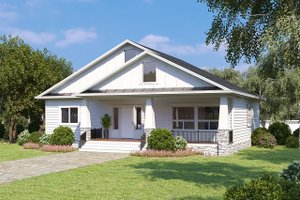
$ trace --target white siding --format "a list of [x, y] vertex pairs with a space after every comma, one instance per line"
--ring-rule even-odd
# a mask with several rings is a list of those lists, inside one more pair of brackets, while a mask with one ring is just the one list
[[247, 104], [248, 104], [247, 100], [243, 99], [235, 98], [233, 100], [233, 112], [232, 110], [233, 116], [233, 143], [245, 141], [250, 139], [251, 137], [251, 127], [248, 127], [247, 118]]
[[[81, 100], [46, 100], [45, 105], [45, 120], [46, 118], [45, 125], [45, 132], [49, 134], [53, 133], [54, 129], [61, 125], [66, 126], [71, 128], [74, 133], [75, 137], [75, 141], [79, 139], [80, 131], [80, 121], [81, 111], [80, 113]], [[60, 120], [61, 118], [61, 113], [60, 108], [63, 107], [78, 107], [78, 123], [74, 124], [62, 124]]]
[[[146, 88], [163, 88], [186, 87], [208, 87], [212, 85], [191, 75], [176, 68], [170, 65], [151, 57], [147, 56], [132, 65], [123, 70], [109, 78], [103, 82], [97, 85], [92, 88], [93, 90], [106, 89], [117, 89]], [[156, 62], [156, 83], [143, 83], [143, 62]]]
[[108, 76], [107, 75], [121, 67], [122, 64], [123, 66], [125, 59], [124, 50], [129, 49], [136, 49], [140, 54], [141, 50], [131, 45], [126, 45], [105, 59], [99, 62], [93, 66], [93, 67], [86, 71], [80, 74], [79, 76], [75, 77], [67, 83], [52, 92], [55, 93], [75, 93], [84, 89], [89, 85], [96, 83], [104, 77]]

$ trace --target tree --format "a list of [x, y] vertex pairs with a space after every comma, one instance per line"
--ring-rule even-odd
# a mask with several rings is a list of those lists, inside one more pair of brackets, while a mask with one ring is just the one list
[[2, 98], [1, 111], [2, 109], [2, 117], [8, 125], [9, 129], [9, 138], [10, 142], [15, 142], [16, 138], [16, 132], [18, 121], [22, 115], [28, 118], [38, 115], [43, 112], [44, 106], [44, 102], [36, 100], [33, 98], [43, 91], [72, 73], [71, 63], [62, 58], [58, 58], [45, 49], [44, 51], [34, 50], [19, 37], [3, 36], [0, 39], [0, 95]]
[[213, 74], [219, 77], [232, 83], [241, 87], [243, 86], [243, 77], [242, 73], [238, 71], [233, 69], [234, 68], [226, 68], [222, 69], [212, 68], [214, 69], [209, 69], [208, 71]]
[[266, 53], [272, 52], [274, 61], [279, 60], [284, 61], [285, 65], [277, 65], [282, 68], [291, 68], [300, 67], [300, 0], [245, 0], [241, 1], [237, 0], [198, 0], [198, 2], [205, 3], [208, 7], [210, 11], [214, 13], [214, 18], [206, 39], [207, 44], [212, 43], [217, 50], [224, 42], [227, 46], [227, 52], [226, 59], [235, 67], [243, 56], [246, 62], [250, 63], [253, 59], [257, 61]]

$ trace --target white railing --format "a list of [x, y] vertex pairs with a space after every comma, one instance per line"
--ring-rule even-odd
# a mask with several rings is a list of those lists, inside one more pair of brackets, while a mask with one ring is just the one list
[[215, 143], [217, 142], [216, 138], [217, 134], [217, 130], [173, 130], [172, 132], [174, 137], [178, 136], [182, 136], [185, 140], [186, 139], [188, 143]]

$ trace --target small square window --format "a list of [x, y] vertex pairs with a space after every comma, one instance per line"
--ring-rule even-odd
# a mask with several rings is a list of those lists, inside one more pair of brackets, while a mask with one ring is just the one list
[[70, 108], [70, 123], [78, 123], [78, 108]]
[[69, 109], [67, 108], [61, 108], [61, 119], [62, 123], [68, 123], [69, 121]]
[[143, 81], [146, 82], [156, 82], [156, 67], [155, 62], [144, 62], [143, 65]]

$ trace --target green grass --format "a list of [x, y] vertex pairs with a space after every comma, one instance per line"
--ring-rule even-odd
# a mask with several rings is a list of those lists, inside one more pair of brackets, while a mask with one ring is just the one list
[[10, 160], [14, 160], [32, 157], [36, 156], [47, 155], [50, 153], [43, 152], [39, 150], [33, 150], [23, 149], [23, 147], [16, 144], [11, 144], [1, 141], [0, 142], [0, 162], [8, 161]]
[[252, 147], [229, 157], [206, 157], [196, 156], [184, 158], [147, 158], [131, 157], [124, 159], [101, 164], [93, 165], [68, 171], [41, 176], [15, 182], [8, 184], [0, 185], [0, 196], [3, 199], [220, 199], [228, 186], [242, 182], [258, 176], [263, 173], [270, 173], [277, 174], [292, 161], [300, 158], [300, 149], [287, 149], [283, 147], [278, 147], [272, 150], [256, 148]]

